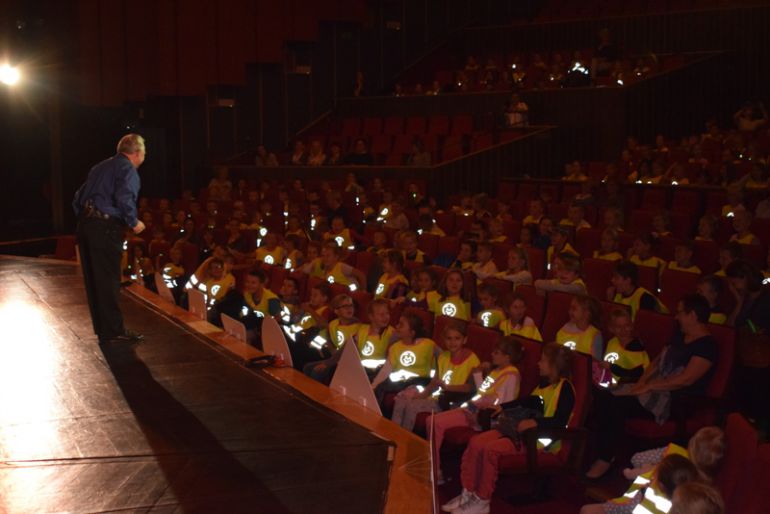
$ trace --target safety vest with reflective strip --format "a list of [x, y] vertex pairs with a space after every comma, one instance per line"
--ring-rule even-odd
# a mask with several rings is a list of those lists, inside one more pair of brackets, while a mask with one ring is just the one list
[[477, 391], [477, 395], [472, 398], [473, 402], [483, 397], [495, 397], [500, 400], [497, 393], [506, 381], [512, 378], [516, 378], [517, 387], [510, 401], [511, 401], [519, 397], [520, 375], [519, 371], [514, 365], [509, 365], [503, 368], [495, 368], [483, 380]]
[[[531, 394], [534, 396], [538, 396], [542, 399], [544, 408], [543, 413], [543, 417], [552, 417], [555, 415], [562, 389], [566, 383], [570, 388], [572, 385], [565, 379], [561, 379], [557, 382], [543, 387], [536, 387]], [[561, 448], [561, 441], [553, 441], [546, 438], [538, 439], [538, 448], [553, 453], [557, 453]], [[570, 414], [570, 420], [575, 410], [573, 408], [573, 413]], [[569, 426], [569, 419], [566, 425]]]
[[409, 282], [403, 274], [398, 274], [389, 278], [387, 274], [383, 274], [379, 280], [374, 294], [375, 298], [385, 298], [389, 297], [391, 291], [394, 286], [398, 284], [403, 284], [408, 286]]
[[264, 288], [261, 297], [257, 301], [252, 293], [244, 293], [244, 299], [249, 308], [255, 312], [259, 317], [266, 317], [272, 315], [269, 311], [269, 302], [274, 299], [279, 300], [277, 296], [273, 292], [266, 288]]
[[483, 310], [478, 313], [476, 318], [481, 326], [489, 328], [497, 328], [500, 324], [505, 318], [505, 312], [498, 308], [493, 308], [491, 309]]
[[635, 264], [639, 266], [651, 267], [656, 269], [661, 270], [665, 267], [665, 261], [655, 256], [649, 257], [643, 260], [636, 255], [633, 255], [629, 260]]
[[202, 283], [204, 290], [202, 291], [206, 296], [207, 305], [212, 306], [222, 300], [226, 295], [235, 285], [235, 279], [232, 274], [226, 273], [220, 280], [210, 279]]
[[177, 279], [184, 275], [184, 269], [181, 265], [177, 265], [171, 262], [167, 262], [162, 269], [162, 277], [164, 281], [169, 288], [173, 288], [178, 286]]
[[352, 238], [349, 229], [345, 228], [340, 233], [327, 232], [323, 235], [325, 240], [331, 240], [335, 241], [340, 248], [344, 248], [348, 249], [353, 245]]
[[339, 319], [333, 319], [328, 326], [328, 332], [332, 343], [336, 348], [340, 348], [345, 342], [347, 340], [351, 338], [356, 334], [360, 327], [360, 323], [356, 322], [348, 325], [342, 325]]
[[556, 256], [560, 253], [567, 253], [579, 257], [579, 253], [567, 242], [558, 253], [553, 245], [549, 246], [547, 250], [546, 261], [547, 263], [551, 264]]
[[502, 332], [504, 336], [514, 335], [537, 341], [542, 342], [542, 337], [538, 328], [531, 317], [526, 316], [522, 322], [515, 325], [511, 319], [505, 319], [500, 323], [499, 328]]
[[630, 296], [624, 296], [617, 292], [613, 300], [616, 303], [627, 305], [631, 308], [632, 319], [635, 319], [636, 314], [640, 309], [640, 305], [641, 299], [645, 293], [653, 297], [656, 303], [656, 312], [667, 314], [669, 311], [658, 298], [643, 287], [637, 287]]
[[331, 284], [332, 283], [340, 284], [344, 286], [350, 286], [352, 280], [348, 276], [343, 273], [342, 268], [342, 263], [338, 262], [324, 275], [326, 281]]
[[578, 328], [572, 323], [568, 323], [561, 328], [557, 333], [556, 338], [556, 342], [574, 351], [597, 358], [602, 354], [593, 356], [593, 343], [597, 335], [601, 334], [600, 330], [591, 324], [584, 331], [574, 331]]
[[355, 339], [361, 360], [365, 367], [370, 368], [375, 368], [384, 364], [387, 356], [388, 346], [393, 334], [393, 328], [389, 325], [379, 334], [375, 334], [370, 331], [371, 327], [369, 324], [361, 324], [355, 336]]
[[[648, 354], [645, 350], [639, 351], [634, 351], [624, 348], [617, 337], [613, 337], [608, 343], [604, 355], [603, 360], [627, 370], [631, 370], [641, 366], [646, 369], [650, 362]], [[614, 381], [621, 378], [613, 374]]]
[[393, 344], [388, 351], [388, 361], [392, 367], [391, 378], [392, 381], [400, 381], [415, 377], [420, 377], [427, 378], [431, 376], [431, 371], [435, 366], [435, 362], [434, 353], [436, 349], [436, 345], [434, 341], [428, 338], [421, 338], [410, 344], [406, 344], [400, 341]]
[[[641, 500], [632, 512], [636, 514], [665, 514], [671, 509], [671, 502], [663, 496], [656, 487], [655, 481], [657, 468], [653, 469], [637, 476], [623, 496], [609, 500], [610, 503], [621, 505], [628, 505], [639, 501], [638, 495], [643, 495]], [[689, 454], [685, 448], [671, 443], [665, 448], [662, 458], [673, 454], [677, 454], [689, 458]]]
[[264, 247], [257, 248], [255, 254], [256, 260], [264, 263], [268, 265], [282, 265], [284, 260], [285, 251], [282, 247], [278, 246], [272, 250], [269, 250]]
[[428, 309], [436, 316], [442, 315], [459, 319], [469, 321], [471, 317], [471, 311], [470, 304], [457, 295], [448, 297], [441, 301], [441, 296], [436, 292], [432, 291], [427, 294]]
[[480, 365], [480, 361], [475, 353], [471, 351], [461, 363], [453, 363], [450, 351], [444, 351], [439, 355], [437, 364], [438, 374], [443, 386], [448, 385], [454, 386], [466, 384], [471, 374], [472, 370]]

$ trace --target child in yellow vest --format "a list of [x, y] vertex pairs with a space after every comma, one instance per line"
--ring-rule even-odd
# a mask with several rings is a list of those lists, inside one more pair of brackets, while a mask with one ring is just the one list
[[366, 284], [366, 277], [362, 272], [341, 261], [343, 250], [333, 241], [327, 241], [323, 246], [321, 252], [321, 260], [324, 270], [324, 279], [331, 284], [336, 283], [348, 287], [350, 291], [354, 291]]
[[519, 396], [521, 378], [519, 371], [516, 367], [523, 357], [523, 351], [521, 343], [513, 337], [503, 337], [492, 353], [492, 362], [486, 362], [473, 372], [476, 388], [476, 393], [469, 401], [457, 408], [433, 415], [433, 421], [427, 420], [428, 437], [433, 439], [434, 455], [434, 462], [441, 478], [440, 452], [446, 430], [456, 427], [469, 427], [478, 432], [482, 429], [478, 424], [477, 415], [479, 410], [494, 408], [498, 405], [516, 400]]
[[428, 264], [429, 259], [418, 247], [418, 237], [416, 233], [412, 231], [407, 230], [400, 232], [397, 238], [397, 247], [402, 251], [405, 262], [413, 262], [417, 263]]
[[431, 381], [436, 369], [436, 360], [441, 351], [434, 341], [425, 336], [425, 329], [421, 318], [413, 312], [406, 312], [400, 318], [395, 328], [395, 338], [398, 340], [389, 347], [386, 362], [372, 382], [373, 387], [385, 417], [390, 417], [393, 408], [384, 402], [386, 396], [398, 393], [412, 386], [427, 386]]
[[447, 271], [436, 292], [430, 292], [426, 294], [426, 298], [429, 310], [436, 316], [447, 316], [457, 318], [466, 321], [471, 320], [471, 306], [465, 288], [463, 273], [457, 269], [451, 269]]
[[393, 303], [406, 303], [410, 306], [420, 307], [427, 309], [428, 307], [427, 298], [429, 293], [437, 294], [435, 290], [436, 288], [436, 279], [432, 270], [428, 267], [417, 270], [412, 273], [411, 287], [405, 297], [396, 299]]
[[425, 412], [435, 412], [451, 408], [470, 399], [473, 389], [473, 379], [472, 372], [481, 364], [475, 353], [465, 347], [467, 340], [467, 325], [460, 321], [454, 320], [445, 326], [442, 336], [446, 350], [439, 355], [437, 361], [437, 370], [428, 386], [413, 386], [401, 391], [396, 397], [391, 420], [408, 430], [412, 430], [418, 413]]
[[602, 361], [596, 361], [595, 365], [603, 369], [609, 375], [608, 379], [599, 381], [598, 385], [606, 387], [620, 383], [631, 383], [639, 380], [650, 362], [649, 357], [642, 342], [635, 336], [633, 321], [629, 310], [622, 308], [614, 308], [610, 315], [609, 329], [614, 337], [608, 342]]
[[480, 284], [482, 280], [488, 277], [496, 275], [498, 271], [494, 260], [492, 259], [493, 255], [492, 245], [487, 242], [482, 242], [477, 245], [476, 260], [471, 269], [477, 278], [477, 284]]
[[581, 269], [581, 265], [580, 258], [575, 255], [563, 252], [554, 260], [554, 265], [552, 271], [554, 278], [550, 279], [542, 279], [536, 280], [534, 284], [537, 291], [542, 295], [549, 291], [559, 291], [571, 294], [586, 294], [586, 286], [580, 275]]
[[379, 279], [374, 294], [375, 298], [381, 298], [391, 300], [395, 300], [405, 296], [409, 283], [402, 271], [404, 259], [402, 253], [397, 250], [389, 250], [382, 259], [382, 263], [383, 273]]
[[653, 254], [653, 247], [654, 241], [651, 234], [643, 234], [634, 239], [633, 243], [628, 253], [628, 259], [636, 265], [655, 268], [660, 273], [665, 266], [665, 262], [661, 259]]
[[307, 252], [306, 258], [299, 270], [311, 277], [323, 278], [324, 274], [324, 268], [320, 256], [321, 246], [320, 242], [312, 241], [308, 243], [306, 254]]
[[642, 287], [637, 285], [638, 279], [638, 269], [637, 265], [630, 261], [621, 261], [616, 264], [615, 269], [611, 278], [611, 284], [607, 291], [607, 300], [617, 303], [629, 306], [630, 307], [632, 319], [635, 319], [636, 315], [639, 310], [649, 310], [662, 313], [668, 313], [668, 309], [664, 306], [656, 296]]
[[699, 267], [693, 264], [692, 260], [694, 252], [694, 245], [693, 241], [680, 241], [675, 246], [675, 260], [668, 263], [668, 269], [698, 274], [702, 273]]
[[505, 318], [505, 313], [500, 307], [498, 303], [499, 297], [499, 291], [494, 285], [488, 284], [482, 284], [477, 291], [477, 297], [482, 310], [477, 313], [474, 322], [486, 328], [498, 328], [500, 324]]
[[606, 228], [602, 233], [600, 241], [600, 249], [593, 251], [593, 258], [611, 261], [618, 261], [623, 259], [622, 255], [618, 250], [618, 246], [619, 236], [617, 230], [610, 228]]
[[695, 238], [696, 241], [714, 241], [718, 230], [718, 219], [712, 215], [707, 214], [701, 217], [698, 224], [697, 235]]
[[526, 315], [527, 306], [524, 297], [514, 291], [508, 309], [508, 319], [503, 320], [498, 327], [502, 332], [504, 336], [514, 335], [537, 341], [542, 342], [542, 337], [538, 328], [532, 318]]
[[[701, 429], [692, 436], [686, 449], [673, 444], [636, 453], [631, 458], [632, 468], [623, 469], [623, 476], [632, 482], [624, 495], [601, 504], [584, 505], [579, 514], [630, 514], [638, 512], [636, 509], [644, 500], [646, 496], [648, 500], [662, 495], [664, 500], [671, 499], [670, 491], [661, 491], [661, 470], [664, 476], [662, 482], [666, 482], [667, 469], [672, 464], [678, 464], [672, 457], [685, 458], [690, 464], [694, 473], [688, 473], [689, 477], [707, 484], [713, 482], [722, 464], [726, 448], [723, 430], [716, 427], [707, 427]], [[653, 506], [648, 512], [664, 512]], [[671, 505], [668, 501], [659, 501], [659, 505]], [[653, 489], [653, 494], [645, 494], [647, 489]], [[650, 502], [644, 504], [645, 508]]]
[[474, 264], [473, 259], [476, 248], [475, 243], [468, 241], [464, 241], [460, 243], [459, 251], [454, 261], [450, 264], [449, 268], [455, 268], [463, 270], [471, 270]]
[[[443, 505], [442, 510], [463, 513], [488, 513], [490, 500], [494, 492], [498, 476], [500, 459], [505, 457], [525, 454], [527, 448], [515, 446], [513, 441], [498, 430], [493, 429], [474, 436], [470, 441], [463, 455], [461, 469], [461, 477], [463, 489], [460, 495]], [[571, 420], [576, 398], [574, 387], [568, 379], [572, 366], [572, 352], [554, 343], [544, 346], [538, 366], [544, 385], [534, 389], [532, 395], [524, 399], [501, 405], [501, 409], [514, 409], [520, 406], [542, 409], [542, 417], [535, 419], [520, 420], [515, 430], [519, 433], [540, 427], [547, 428], [566, 428]], [[538, 451], [556, 453], [560, 448], [560, 442], [542, 438], [538, 440]]]
[[574, 351], [591, 356], [596, 360], [602, 360], [603, 342], [602, 334], [598, 326], [600, 321], [601, 309], [599, 301], [592, 297], [584, 295], [574, 297], [570, 303], [569, 312], [569, 321], [556, 333], [556, 342]]
[[332, 240], [335, 241], [340, 248], [351, 250], [355, 250], [354, 241], [354, 237], [350, 230], [345, 226], [344, 219], [340, 216], [335, 216], [331, 221], [330, 231], [325, 233], [323, 237], [324, 241]]
[[580, 205], [571, 205], [568, 209], [567, 218], [565, 218], [560, 221], [560, 225], [571, 227], [576, 231], [582, 229], [590, 229], [591, 225], [584, 219], [585, 213], [585, 209]]
[[713, 324], [724, 325], [727, 321], [727, 316], [721, 309], [719, 302], [719, 298], [723, 287], [723, 280], [713, 275], [707, 275], [699, 279], [697, 287], [697, 292], [707, 300], [711, 311], [708, 322]]
[[504, 225], [502, 221], [498, 218], [494, 218], [489, 220], [488, 225], [488, 242], [493, 243], [508, 243], [508, 237], [504, 233]]
[[353, 338], [356, 344], [362, 364], [371, 378], [385, 363], [389, 347], [394, 341], [394, 333], [393, 328], [389, 326], [390, 320], [390, 313], [389, 302], [384, 299], [374, 299], [369, 303], [368, 312], [370, 323], [360, 325], [357, 333]]
[[328, 385], [333, 375], [340, 357], [342, 347], [359, 331], [360, 323], [355, 316], [355, 307], [352, 297], [341, 293], [333, 299], [331, 304], [337, 317], [328, 324], [329, 339], [322, 347], [330, 357], [325, 360], [307, 363], [303, 370], [305, 374], [318, 381]]
[[532, 284], [532, 275], [529, 269], [528, 258], [528, 254], [525, 248], [520, 247], [516, 247], [509, 250], [507, 258], [507, 266], [505, 270], [497, 272], [494, 277], [512, 282], [514, 289], [520, 284]]
[[550, 239], [550, 245], [547, 249], [546, 254], [546, 260], [548, 269], [552, 268], [555, 260], [560, 254], [565, 253], [580, 257], [578, 253], [568, 242], [569, 234], [569, 228], [562, 226], [552, 228]]
[[262, 241], [262, 245], [256, 250], [255, 255], [256, 260], [265, 264], [273, 266], [283, 266], [286, 255], [286, 252], [284, 248], [278, 245], [278, 239], [276, 234], [267, 232]]
[[736, 242], [740, 244], [755, 245], [761, 244], [759, 238], [751, 232], [751, 226], [753, 219], [753, 215], [748, 210], [742, 209], [736, 211], [733, 218], [732, 225], [735, 232], [730, 238], [730, 242]]
[[528, 210], [528, 215], [522, 220], [522, 225], [539, 225], [541, 219], [544, 215], [545, 211], [545, 204], [542, 199], [536, 199], [530, 200]]

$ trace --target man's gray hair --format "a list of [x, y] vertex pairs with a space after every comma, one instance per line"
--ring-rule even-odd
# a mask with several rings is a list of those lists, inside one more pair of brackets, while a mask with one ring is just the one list
[[145, 150], [145, 142], [142, 136], [138, 134], [131, 133], [122, 137], [118, 143], [117, 148], [117, 153], [133, 154], [140, 150]]

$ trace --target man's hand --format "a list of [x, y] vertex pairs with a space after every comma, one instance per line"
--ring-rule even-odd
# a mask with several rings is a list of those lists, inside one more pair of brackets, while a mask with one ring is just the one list
[[145, 230], [145, 224], [140, 220], [138, 220], [136, 225], [132, 229], [134, 234], [139, 234]]

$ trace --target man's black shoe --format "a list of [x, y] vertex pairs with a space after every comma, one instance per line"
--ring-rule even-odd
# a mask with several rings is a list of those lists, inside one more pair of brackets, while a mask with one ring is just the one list
[[137, 333], [127, 330], [124, 333], [110, 338], [106, 338], [102, 339], [100, 337], [99, 344], [112, 343], [134, 343], [142, 341], [145, 337], [141, 334]]

